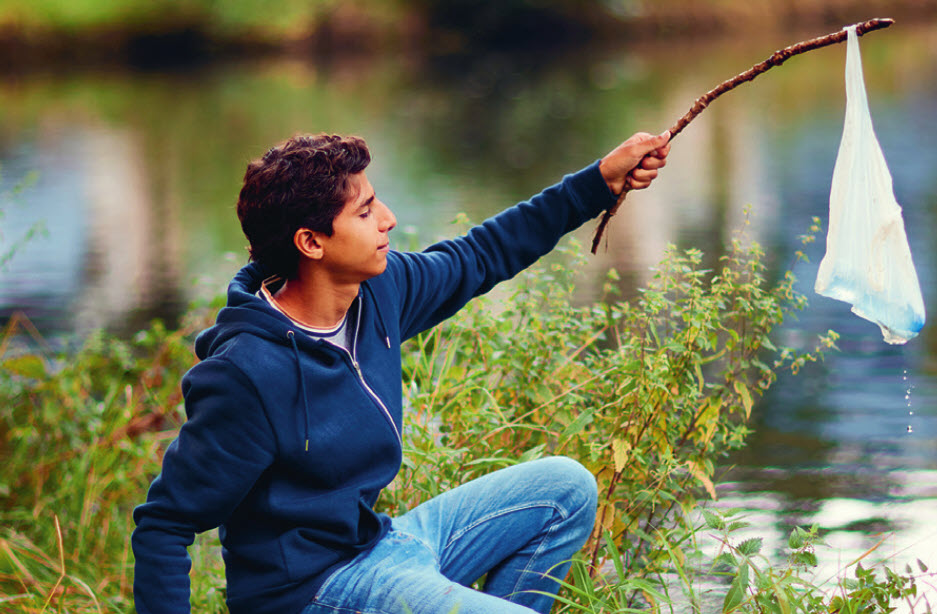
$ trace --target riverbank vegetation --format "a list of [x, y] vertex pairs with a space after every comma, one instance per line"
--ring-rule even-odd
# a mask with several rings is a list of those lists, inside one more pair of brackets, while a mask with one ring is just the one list
[[[633, 301], [618, 298], [615, 272], [609, 272], [601, 300], [578, 305], [573, 295], [582, 257], [578, 246], [534, 268], [496, 297], [475, 301], [454, 319], [404, 345], [405, 453], [403, 470], [378, 503], [387, 513], [399, 512], [460, 483], [509, 464], [550, 454], [565, 454], [581, 460], [596, 476], [600, 489], [600, 507], [594, 534], [574, 565], [557, 609], [561, 612], [883, 612], [900, 601], [924, 613], [917, 585], [932, 580], [926, 567], [869, 570], [856, 560], [828, 584], [811, 575], [822, 539], [815, 528], [793, 528], [786, 565], [767, 560], [758, 537], [737, 538], [746, 529], [745, 518], [706, 505], [716, 496], [717, 466], [729, 451], [745, 445], [752, 408], [782, 370], [797, 371], [836, 346], [832, 331], [806, 351], [776, 346], [770, 333], [805, 304], [789, 272], [771, 282], [761, 248], [738, 237], [713, 269], [705, 269], [700, 251], [670, 249], [650, 282]], [[178, 378], [195, 360], [191, 350], [194, 334], [210, 323], [220, 303], [195, 305], [177, 331], [157, 323], [127, 340], [98, 332], [74, 352], [54, 353], [26, 340], [14, 351], [10, 342], [30, 336], [26, 321], [11, 319], [0, 340], [0, 610], [15, 612], [132, 612], [131, 512], [159, 469], [161, 455], [185, 418]], [[202, 534], [193, 548], [193, 611], [224, 612], [224, 579], [216, 533]]]

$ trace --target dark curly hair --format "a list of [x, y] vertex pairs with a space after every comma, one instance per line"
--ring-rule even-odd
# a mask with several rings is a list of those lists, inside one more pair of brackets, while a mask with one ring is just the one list
[[268, 150], [263, 157], [248, 164], [237, 206], [237, 213], [242, 229], [250, 244], [250, 259], [261, 264], [272, 274], [287, 278], [295, 277], [300, 255], [293, 242], [294, 233], [303, 227], [332, 236], [332, 222], [342, 209], [349, 194], [349, 176], [363, 171], [370, 162], [370, 151], [362, 138], [320, 134], [315, 135], [297, 135]]

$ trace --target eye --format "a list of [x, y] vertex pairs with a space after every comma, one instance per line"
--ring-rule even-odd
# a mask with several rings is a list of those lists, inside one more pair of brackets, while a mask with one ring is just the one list
[[372, 212], [370, 207], [358, 216], [362, 219], [366, 219], [370, 216]]

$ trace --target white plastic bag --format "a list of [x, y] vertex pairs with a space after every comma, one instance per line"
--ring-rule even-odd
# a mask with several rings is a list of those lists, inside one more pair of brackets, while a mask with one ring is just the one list
[[843, 134], [833, 174], [826, 253], [820, 265], [814, 290], [822, 295], [850, 303], [855, 314], [880, 326], [886, 343], [902, 344], [917, 335], [925, 322], [925, 311], [919, 283], [908, 244], [900, 208], [894, 196], [891, 177], [872, 125], [863, 78], [858, 39], [854, 25], [848, 29], [846, 69], [846, 87], [847, 101]]

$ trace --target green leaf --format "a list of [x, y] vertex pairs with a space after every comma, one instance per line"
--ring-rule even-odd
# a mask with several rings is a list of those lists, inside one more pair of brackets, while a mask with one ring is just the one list
[[532, 460], [538, 459], [542, 457], [546, 444], [541, 444], [536, 446], [525, 451], [518, 459], [518, 463], [523, 463]]
[[619, 581], [624, 581], [626, 577], [626, 574], [623, 563], [623, 558], [610, 532], [606, 531], [605, 530], [604, 535], [609, 554], [613, 562]]
[[792, 531], [789, 537], [788, 544], [789, 548], [794, 549], [798, 549], [803, 547], [804, 543], [803, 532], [799, 527], [795, 527]]
[[45, 364], [40, 356], [33, 354], [28, 354], [8, 359], [0, 363], [0, 368], [18, 376], [34, 379], [43, 379], [47, 377], [47, 372]]
[[593, 421], [593, 410], [589, 409], [582, 412], [568, 425], [560, 435], [560, 439], [562, 440], [579, 433], [588, 425]]
[[721, 553], [715, 558], [713, 562], [713, 566], [716, 567], [720, 565], [726, 565], [730, 567], [734, 568], [738, 565], [738, 561], [732, 553], [727, 551]]
[[721, 516], [708, 510], [703, 510], [702, 513], [707, 527], [712, 530], [721, 530], [725, 528], [725, 521]]
[[759, 553], [762, 547], [763, 538], [759, 537], [756, 537], [745, 540], [738, 545], [738, 551], [745, 556], [752, 556]]
[[819, 564], [816, 555], [812, 552], [806, 551], [804, 552], [799, 552], [794, 555], [793, 558], [795, 562], [806, 567], [815, 567]]
[[744, 564], [739, 568], [737, 576], [733, 580], [726, 595], [723, 606], [723, 613], [728, 613], [733, 611], [741, 604], [745, 597], [745, 593], [748, 587], [749, 582], [748, 573], [748, 565]]
[[750, 416], [753, 405], [752, 397], [746, 385], [737, 379], [734, 383], [734, 388], [738, 394], [745, 410], [745, 416], [747, 420]]

